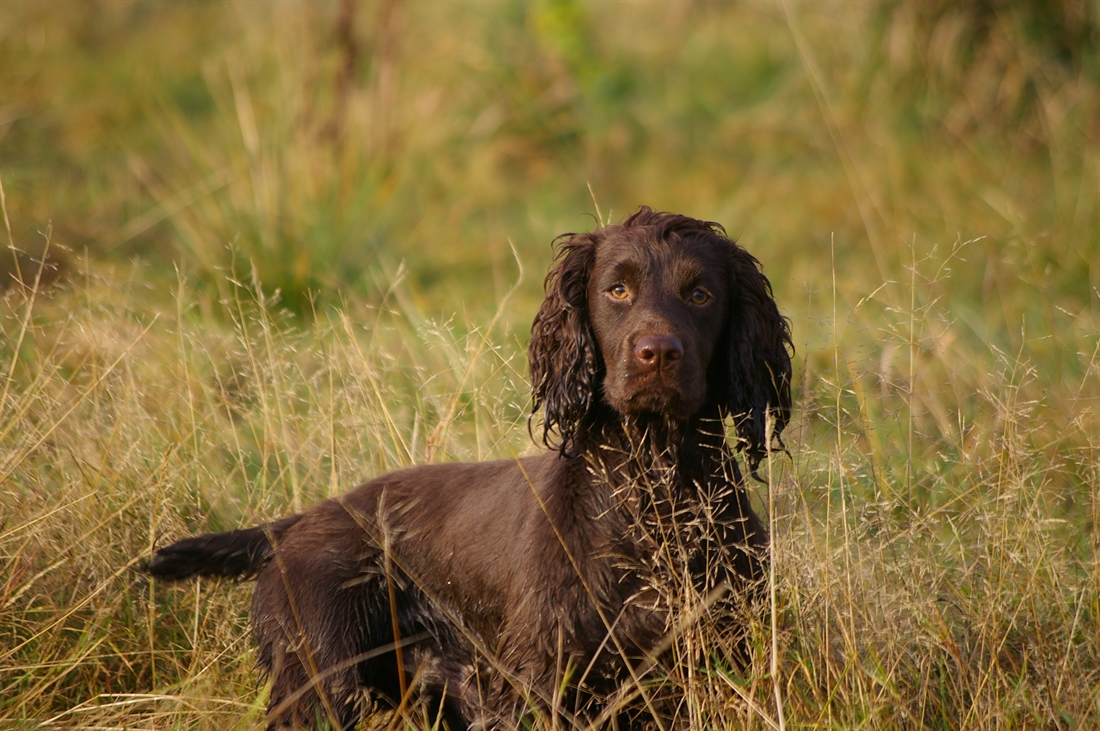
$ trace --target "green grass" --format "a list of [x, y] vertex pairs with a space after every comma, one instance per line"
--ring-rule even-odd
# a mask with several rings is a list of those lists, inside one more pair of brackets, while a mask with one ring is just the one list
[[70, 3], [6, 1], [0, 8], [0, 175], [6, 200], [0, 330], [0, 726], [251, 729], [264, 713], [247, 630], [248, 584], [152, 585], [133, 568], [167, 539], [274, 518], [403, 465], [530, 453], [525, 345], [555, 235], [620, 218], [640, 203], [719, 221], [760, 259], [795, 330], [797, 410], [769, 485], [756, 488], [775, 535], [776, 654], [769, 620], [752, 630], [752, 664], [735, 670], [720, 662], [722, 639], [704, 626], [678, 639], [672, 676], [700, 728], [1085, 729], [1100, 725], [1100, 24], [1093, 3], [803, 3], [384, 3], [355, 5], [350, 47], [338, 32], [339, 3]]

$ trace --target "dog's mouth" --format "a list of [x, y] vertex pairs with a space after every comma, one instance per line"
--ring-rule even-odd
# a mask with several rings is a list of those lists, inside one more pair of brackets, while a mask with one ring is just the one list
[[622, 389], [609, 389], [608, 402], [621, 413], [627, 416], [636, 416], [650, 414], [659, 414], [680, 421], [686, 421], [698, 411], [703, 400], [704, 393], [695, 394], [690, 392], [681, 379], [670, 374], [650, 373], [636, 373], [623, 380]]
[[667, 396], [663, 394], [654, 394], [650, 391], [645, 393], [637, 394], [628, 399], [622, 412], [628, 416], [657, 415], [664, 415], [678, 421], [685, 421], [689, 419], [696, 409], [677, 394]]

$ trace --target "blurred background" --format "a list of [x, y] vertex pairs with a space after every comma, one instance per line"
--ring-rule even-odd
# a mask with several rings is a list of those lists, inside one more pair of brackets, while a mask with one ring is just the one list
[[[174, 276], [175, 266], [215, 293], [233, 256], [255, 263], [262, 285], [294, 313], [336, 296], [372, 297], [405, 261], [408, 288], [429, 310], [491, 309], [518, 277], [516, 257], [527, 269], [518, 310], [526, 319], [537, 302], [553, 236], [620, 219], [641, 204], [720, 222], [758, 256], [790, 309], [822, 286], [831, 268], [854, 304], [931, 251], [977, 239], [956, 262], [952, 295], [962, 312], [973, 312], [982, 336], [1010, 348], [1024, 316], [1053, 318], [1056, 305], [1075, 313], [1094, 301], [1098, 275], [1097, 177], [1100, 148], [1100, 66], [1097, 3], [1084, 0], [833, 2], [412, 2], [407, 0], [246, 2], [141, 0], [6, 0], [0, 8], [0, 168], [15, 245], [30, 260], [42, 251], [48, 226], [54, 276], [65, 276], [74, 259], [142, 265], [142, 277]], [[16, 264], [3, 256], [3, 286], [10, 286]]]
[[672, 671], [700, 709], [699, 728], [771, 728], [781, 687], [791, 728], [1080, 729], [1100, 727], [1100, 7], [1096, 0], [640, 1], [0, 0], [0, 477], [0, 727], [253, 729], [264, 717], [247, 631], [249, 585], [152, 585], [134, 568], [158, 546], [183, 535], [249, 525], [297, 510], [385, 471], [420, 462], [513, 456], [532, 451], [525, 345], [556, 235], [619, 221], [642, 204], [718, 222], [760, 260], [795, 334], [795, 412], [771, 483], [750, 488], [775, 537], [779, 680], [768, 663], [771, 627], [753, 627], [751, 667], [712, 666], [703, 652]]

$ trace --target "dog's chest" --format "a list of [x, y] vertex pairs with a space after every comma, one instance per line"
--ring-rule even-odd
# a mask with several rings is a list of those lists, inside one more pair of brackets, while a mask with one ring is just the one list
[[592, 636], [584, 629], [602, 625], [601, 639], [609, 625], [633, 649], [648, 652], [668, 633], [670, 619], [695, 597], [697, 587], [705, 577], [699, 575], [701, 538], [709, 524], [705, 508], [678, 484], [651, 480], [647, 482], [614, 486], [604, 483], [592, 492], [603, 496], [591, 506], [596, 511], [589, 527], [586, 550], [576, 563], [587, 599], [578, 603], [577, 622], [580, 636]]

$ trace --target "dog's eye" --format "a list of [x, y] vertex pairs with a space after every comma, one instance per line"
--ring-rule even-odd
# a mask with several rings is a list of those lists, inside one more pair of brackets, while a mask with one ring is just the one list
[[616, 299], [625, 299], [628, 297], [629, 293], [625, 285], [621, 283], [615, 285], [608, 291], [611, 296]]
[[697, 305], [701, 305], [709, 301], [710, 295], [705, 291], [701, 289], [694, 289], [689, 298], [690, 302]]

